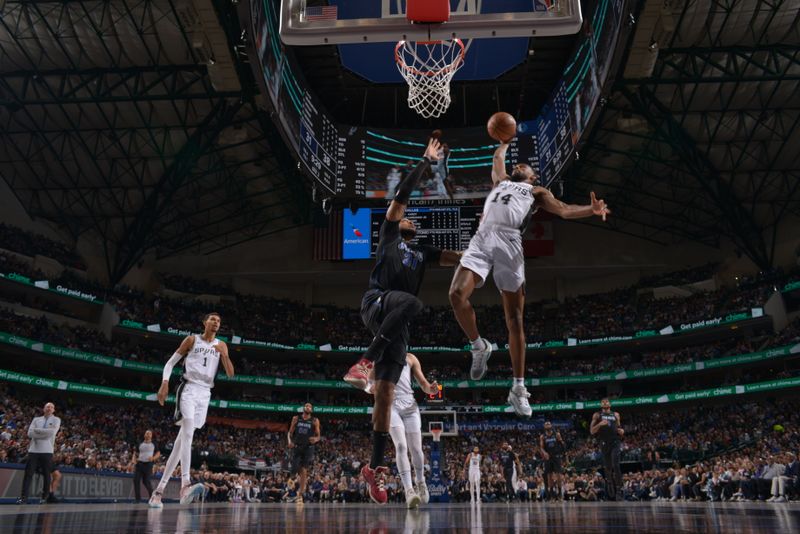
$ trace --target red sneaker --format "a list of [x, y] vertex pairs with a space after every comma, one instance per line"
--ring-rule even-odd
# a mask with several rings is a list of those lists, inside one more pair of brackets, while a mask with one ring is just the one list
[[365, 465], [361, 470], [361, 474], [367, 483], [368, 487], [369, 495], [372, 501], [378, 504], [386, 504], [388, 500], [388, 495], [384, 487], [384, 473], [390, 472], [387, 467], [378, 467], [374, 470], [369, 467], [369, 465]]
[[343, 378], [345, 382], [358, 389], [365, 390], [367, 389], [369, 380], [369, 374], [375, 363], [363, 358], [350, 368], [348, 372]]

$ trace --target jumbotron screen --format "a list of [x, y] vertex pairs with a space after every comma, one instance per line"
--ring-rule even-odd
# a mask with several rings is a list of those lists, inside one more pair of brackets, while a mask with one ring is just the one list
[[[417, 228], [417, 235], [412, 243], [431, 245], [442, 249], [465, 250], [478, 227], [482, 206], [472, 205], [463, 205], [459, 206], [424, 206], [408, 207], [405, 216], [413, 221]], [[362, 208], [354, 210], [344, 210], [343, 226], [342, 259], [367, 259], [373, 257], [378, 244], [381, 226], [385, 220], [386, 208]]]
[[[439, 160], [428, 168], [412, 198], [443, 200], [458, 200], [474, 198], [484, 198], [492, 188], [491, 172], [494, 152], [498, 144], [487, 136], [485, 128], [463, 128], [443, 132], [439, 140], [442, 144]], [[391, 198], [399, 181], [412, 170], [423, 154], [430, 132], [415, 130], [394, 130], [388, 131], [364, 129], [366, 198]], [[534, 168], [538, 168], [536, 137], [528, 133], [534, 126], [533, 122], [519, 125], [520, 134], [512, 143], [507, 153], [507, 164], [526, 162]]]

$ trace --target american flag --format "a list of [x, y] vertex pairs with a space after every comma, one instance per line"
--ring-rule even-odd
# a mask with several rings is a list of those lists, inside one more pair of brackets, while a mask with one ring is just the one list
[[342, 253], [343, 229], [342, 227], [343, 219], [342, 211], [334, 211], [329, 215], [325, 215], [320, 211], [314, 215], [314, 231], [313, 236], [314, 240], [313, 259], [318, 261], [321, 260], [342, 260]]
[[305, 17], [307, 21], [336, 20], [338, 17], [338, 6], [307, 6], [305, 12]]

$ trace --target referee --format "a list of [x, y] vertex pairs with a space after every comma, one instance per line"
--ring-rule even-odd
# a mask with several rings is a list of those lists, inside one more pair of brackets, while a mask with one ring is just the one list
[[160, 453], [157, 449], [156, 445], [152, 440], [152, 431], [147, 430], [144, 435], [144, 440], [138, 445], [138, 451], [134, 453], [133, 461], [135, 462], [134, 477], [134, 484], [135, 500], [138, 504], [141, 500], [141, 483], [143, 483], [148, 492], [148, 499], [153, 492], [151, 480], [153, 463], [160, 457]]
[[611, 404], [609, 398], [602, 398], [601, 403], [601, 412], [596, 412], [593, 416], [590, 428], [590, 433], [597, 436], [601, 443], [601, 448], [606, 484], [606, 499], [613, 501], [621, 498], [622, 486], [622, 475], [620, 465], [620, 437], [624, 435], [621, 425], [620, 413], [611, 411]]
[[47, 500], [50, 489], [50, 479], [53, 468], [52, 460], [56, 436], [60, 428], [61, 420], [54, 415], [55, 408], [53, 403], [47, 402], [44, 407], [43, 415], [33, 419], [28, 429], [28, 436], [30, 440], [21, 496], [17, 501], [17, 504], [26, 504], [30, 485], [37, 471], [41, 472], [43, 476], [42, 496], [43, 502]]

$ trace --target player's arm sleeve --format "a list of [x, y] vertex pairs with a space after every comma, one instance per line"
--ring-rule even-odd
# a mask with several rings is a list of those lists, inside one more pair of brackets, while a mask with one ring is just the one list
[[163, 370], [162, 375], [162, 381], [169, 381], [170, 378], [175, 365], [180, 362], [183, 357], [183, 355], [178, 352], [175, 352], [166, 363]]
[[415, 168], [405, 177], [398, 186], [395, 196], [394, 201], [401, 204], [407, 204], [411, 195], [416, 188], [424, 172], [430, 166], [431, 161], [424, 157], [417, 163]]
[[380, 229], [379, 238], [379, 243], [384, 243], [394, 241], [400, 237], [399, 221], [394, 221], [386, 219], [382, 224]]

